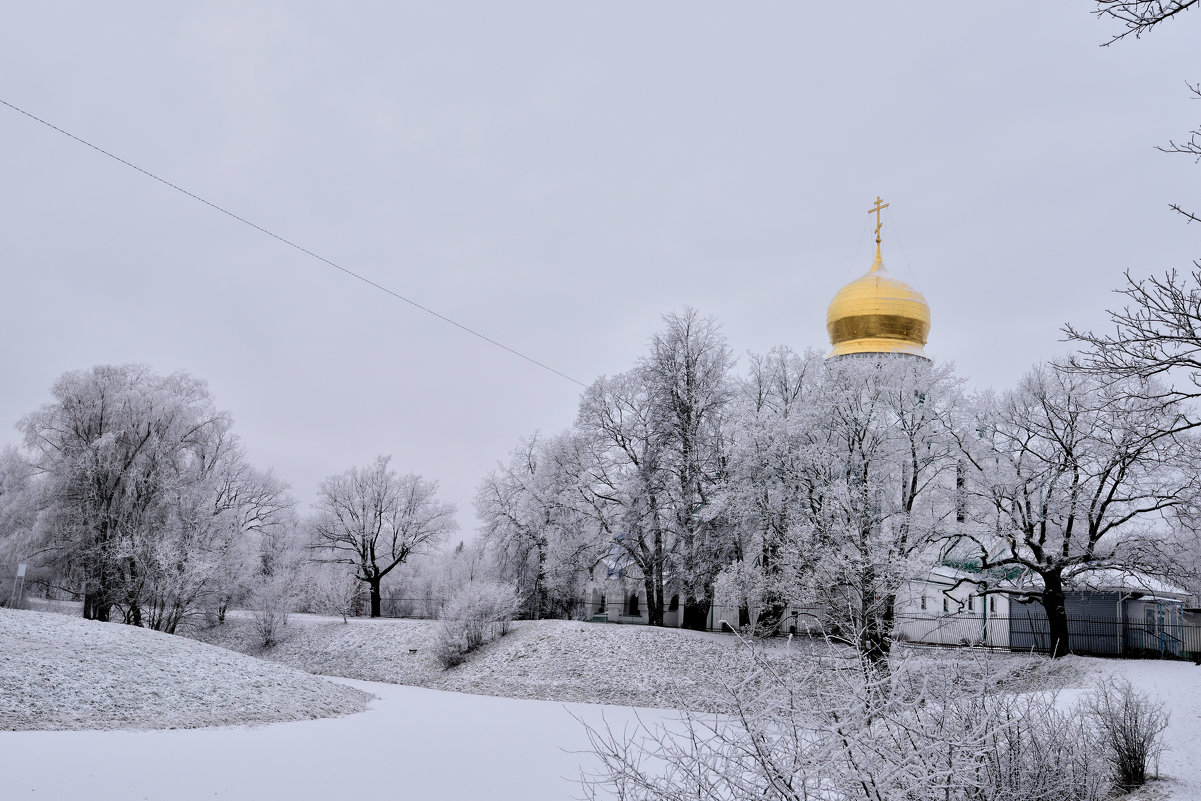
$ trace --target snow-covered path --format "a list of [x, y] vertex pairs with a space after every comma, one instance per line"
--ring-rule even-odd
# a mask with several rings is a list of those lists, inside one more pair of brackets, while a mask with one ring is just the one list
[[[582, 796], [576, 777], [586, 755], [571, 752], [587, 748], [586, 734], [572, 713], [597, 726], [603, 718], [618, 727], [634, 719], [634, 709], [469, 695], [406, 686], [344, 680], [379, 697], [366, 712], [343, 717], [248, 727], [139, 731], [46, 731], [0, 732], [0, 797], [11, 799], [88, 799], [92, 801], [190, 801], [194, 799], [274, 799], [337, 801], [350, 798], [385, 798], [418, 801], [568, 799]], [[644, 721], [663, 719], [663, 710], [639, 710]]]

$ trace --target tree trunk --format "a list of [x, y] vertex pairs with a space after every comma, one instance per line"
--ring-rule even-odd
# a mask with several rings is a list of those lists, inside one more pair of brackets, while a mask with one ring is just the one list
[[860, 622], [859, 647], [862, 655], [873, 665], [885, 664], [890, 656], [892, 616], [891, 601], [887, 598], [877, 601], [875, 594], [877, 581], [875, 569], [869, 565], [864, 570], [860, 591]]
[[89, 591], [85, 593], [84, 600], [83, 615], [85, 619], [94, 620], [102, 622], [109, 622], [111, 617], [111, 602], [107, 601], [102, 591]]
[[656, 581], [653, 569], [651, 575], [644, 577], [644, 588], [647, 600], [647, 621], [648, 625], [657, 626], [663, 626], [663, 618], [664, 610], [660, 592], [657, 598], [656, 591]]
[[661, 566], [655, 572], [653, 585], [654, 587], [654, 608], [658, 610], [659, 625], [663, 625], [663, 617], [666, 610], [664, 586], [662, 571]]
[[539, 542], [537, 549], [537, 572], [535, 578], [533, 620], [541, 620], [546, 612], [546, 581], [545, 574], [546, 552], [545, 546]]
[[1044, 589], [1042, 600], [1047, 618], [1050, 643], [1050, 654], [1052, 658], [1059, 658], [1070, 653], [1068, 623], [1064, 591], [1061, 574], [1057, 571], [1043, 575]]
[[690, 629], [701, 631], [706, 630], [708, 622], [709, 605], [707, 601], [697, 599], [694, 595], [689, 595], [685, 600], [683, 605], [684, 627]]
[[381, 617], [382, 613], [381, 582], [381, 577], [376, 576], [369, 581], [370, 589], [370, 618], [376, 618]]

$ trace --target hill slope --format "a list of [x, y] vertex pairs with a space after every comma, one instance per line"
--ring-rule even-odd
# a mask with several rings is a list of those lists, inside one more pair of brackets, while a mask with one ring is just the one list
[[[439, 622], [401, 619], [353, 619], [347, 624], [338, 619], [293, 614], [282, 642], [268, 649], [259, 648], [249, 621], [234, 618], [222, 625], [188, 633], [204, 641], [321, 674], [463, 692], [519, 698], [652, 707], [712, 708], [719, 706], [726, 682], [738, 680], [748, 674], [753, 655], [731, 635], [629, 625], [599, 624], [559, 620], [517, 621], [508, 635], [472, 654], [464, 664], [445, 671], [432, 654]], [[758, 655], [787, 678], [801, 677], [819, 653], [829, 653], [824, 646], [802, 638], [792, 643], [779, 639], [757, 645]], [[1005, 653], [972, 656], [987, 661], [985, 669], [1001, 678], [1034, 670], [1042, 680], [1052, 668], [1039, 658]]]
[[371, 696], [356, 689], [333, 683], [304, 672], [184, 638], [113, 623], [98, 623], [61, 615], [0, 609], [0, 730], [44, 729], [183, 728], [231, 724], [274, 722], [333, 716], [364, 710]]

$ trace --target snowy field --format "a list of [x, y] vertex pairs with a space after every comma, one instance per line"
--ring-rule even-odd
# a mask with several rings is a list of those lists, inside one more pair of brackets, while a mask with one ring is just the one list
[[[352, 716], [265, 726], [168, 731], [0, 732], [0, 798], [107, 801], [197, 801], [201, 799], [319, 801], [359, 798], [417, 801], [564, 801], [582, 796], [576, 779], [588, 738], [574, 714], [596, 726], [607, 720], [619, 727], [633, 720], [633, 709], [498, 698], [443, 692], [407, 686], [345, 681], [377, 696], [369, 711]], [[643, 711], [644, 719], [655, 720], [665, 712]]]
[[61, 615], [0, 609], [0, 730], [33, 729], [184, 728], [225, 724], [288, 721], [351, 713], [364, 709], [370, 699], [364, 693], [293, 669], [182, 638], [129, 626], [98, 623]]
[[[626, 706], [665, 706], [672, 697], [698, 707], [720, 689], [722, 677], [744, 669], [745, 652], [727, 635], [555, 621], [519, 624], [515, 632], [450, 671], [442, 671], [428, 652], [435, 623], [399, 620], [351, 621], [293, 616], [287, 641], [262, 655], [308, 670], [375, 675], [392, 683], [320, 678], [177, 637], [58, 616], [0, 611], [0, 728], [13, 728], [11, 720], [38, 720], [43, 728], [203, 726], [207, 722], [277, 719], [332, 714], [330, 689], [350, 710], [372, 695], [367, 712], [267, 725], [152, 731], [0, 731], [0, 798], [187, 799], [332, 799], [360, 795], [423, 799], [565, 799], [581, 797], [577, 775], [590, 761], [583, 721], [626, 726], [638, 715], [649, 722], [671, 718], [671, 711]], [[1068, 658], [1052, 663], [1041, 658], [1000, 653], [971, 658], [1016, 691], [1065, 686], [1060, 699], [1069, 704], [1088, 685], [1106, 675], [1121, 675], [1164, 704], [1172, 715], [1161, 770], [1165, 779], [1129, 797], [1132, 801], [1201, 800], [1201, 669], [1189, 663]], [[913, 668], [934, 671], [967, 651], [916, 649], [906, 659]], [[814, 657], [803, 644], [777, 642], [767, 647], [768, 658], [783, 668]], [[206, 635], [255, 652], [250, 627], [236, 620]], [[622, 699], [619, 707], [533, 699], [540, 698]], [[470, 690], [472, 694], [405, 685], [401, 682]], [[41, 697], [36, 706], [19, 698]]]

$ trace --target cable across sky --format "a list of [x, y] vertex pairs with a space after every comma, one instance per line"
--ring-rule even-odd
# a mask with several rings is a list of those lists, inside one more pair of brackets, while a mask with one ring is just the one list
[[23, 116], [40, 124], [157, 182], [253, 229], [336, 270], [492, 345], [581, 387], [587, 387], [584, 383], [536, 359], [388, 288], [248, 219], [233, 212], [56, 125], [1, 98], [0, 104]]

